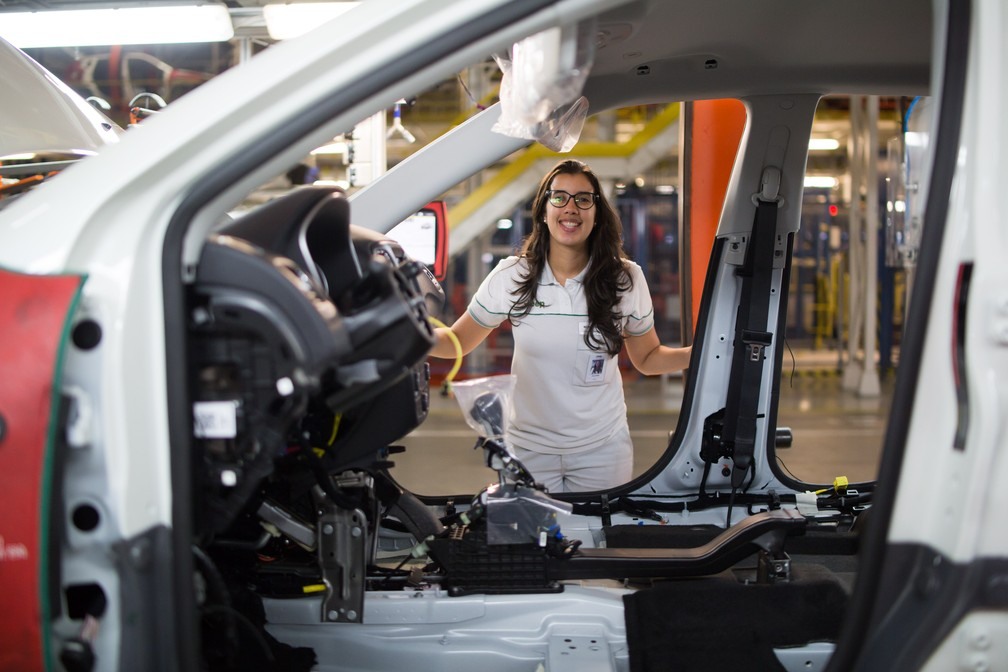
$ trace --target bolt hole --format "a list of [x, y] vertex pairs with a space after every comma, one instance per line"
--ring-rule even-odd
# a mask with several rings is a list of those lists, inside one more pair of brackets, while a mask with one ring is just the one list
[[89, 504], [83, 504], [74, 508], [72, 515], [72, 522], [77, 529], [84, 532], [89, 532], [94, 530], [100, 524], [100, 515], [97, 509], [93, 506]]
[[98, 346], [101, 341], [102, 335], [102, 331], [100, 325], [93, 320], [85, 319], [78, 323], [73, 329], [71, 338], [75, 346], [81, 350], [90, 350]]
[[107, 605], [106, 593], [98, 584], [91, 583], [66, 586], [65, 592], [67, 607], [67, 614], [71, 620], [83, 620], [87, 614], [99, 619], [104, 613]]

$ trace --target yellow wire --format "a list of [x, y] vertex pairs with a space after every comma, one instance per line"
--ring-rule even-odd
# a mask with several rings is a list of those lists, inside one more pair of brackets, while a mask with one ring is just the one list
[[455, 348], [455, 360], [453, 365], [446, 377], [444, 383], [446, 387], [450, 387], [451, 382], [461, 367], [463, 356], [462, 347], [457, 337], [449, 327], [436, 318], [428, 315], [428, 320], [436, 327], [445, 329], [445, 332]]
[[331, 446], [334, 442], [337, 436], [339, 427], [341, 422], [342, 414], [338, 413], [339, 414], [334, 414], [332, 431], [327, 445]]

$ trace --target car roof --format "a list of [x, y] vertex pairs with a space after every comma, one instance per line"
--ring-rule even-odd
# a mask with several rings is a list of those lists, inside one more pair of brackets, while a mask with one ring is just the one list
[[626, 4], [599, 16], [597, 49], [585, 93], [595, 108], [642, 103], [784, 93], [915, 95], [927, 93], [931, 67], [932, 5], [925, 0], [719, 0], [691, 1], [648, 0]]

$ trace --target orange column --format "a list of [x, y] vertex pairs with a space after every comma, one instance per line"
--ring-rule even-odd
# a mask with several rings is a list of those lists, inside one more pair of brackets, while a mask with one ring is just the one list
[[681, 207], [681, 272], [683, 279], [683, 343], [692, 343], [694, 330], [698, 320], [699, 310], [707, 268], [731, 172], [746, 121], [745, 107], [739, 100], [727, 99], [723, 100], [697, 101], [685, 104], [680, 152], [680, 174], [682, 178]]

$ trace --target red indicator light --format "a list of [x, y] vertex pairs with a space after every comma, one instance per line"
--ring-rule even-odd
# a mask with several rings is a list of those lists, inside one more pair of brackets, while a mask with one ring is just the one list
[[837, 216], [839, 210], [837, 205], [831, 203], [828, 207], [828, 211], [830, 216], [833, 217]]

